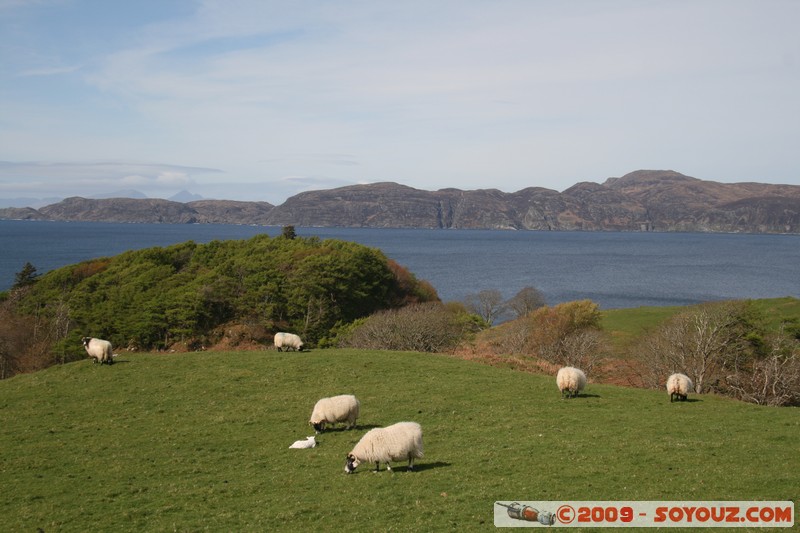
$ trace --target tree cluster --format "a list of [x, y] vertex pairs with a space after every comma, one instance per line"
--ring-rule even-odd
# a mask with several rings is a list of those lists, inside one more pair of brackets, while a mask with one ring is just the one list
[[800, 344], [797, 338], [782, 332], [770, 333], [764, 325], [766, 319], [747, 301], [731, 301], [692, 306], [674, 316], [643, 337], [635, 349], [635, 356], [639, 357], [645, 370], [643, 378], [646, 384], [654, 388], [662, 387], [667, 376], [675, 372], [684, 373], [692, 379], [696, 393], [715, 392], [762, 405], [797, 405], [800, 401]]
[[[214, 241], [204, 245], [192, 242], [128, 252], [114, 257], [91, 260], [55, 270], [13, 289], [2, 306], [9, 323], [37, 324], [38, 331], [54, 332], [47, 337], [48, 360], [63, 361], [85, 356], [78, 349], [82, 335], [108, 339], [119, 349], [164, 349], [181, 342], [190, 347], [209, 346], [227, 325], [252, 325], [251, 332], [257, 342], [268, 342], [273, 332], [284, 330], [300, 334], [309, 346], [329, 334], [333, 328], [384, 309], [393, 308], [416, 302], [439, 301], [435, 290], [427, 283], [418, 281], [410, 272], [386, 258], [380, 250], [349, 242], [292, 236], [286, 232], [282, 237], [257, 236], [247, 240]], [[9, 327], [0, 332], [0, 349], [12, 342]], [[29, 268], [24, 280], [31, 278]]]
[[488, 326], [492, 326], [499, 319], [510, 314], [515, 318], [521, 318], [546, 305], [545, 296], [535, 287], [528, 286], [523, 288], [516, 294], [508, 300], [504, 299], [501, 292], [496, 289], [485, 289], [475, 293], [471, 293], [465, 296], [464, 303], [469, 311], [479, 316], [486, 322]]

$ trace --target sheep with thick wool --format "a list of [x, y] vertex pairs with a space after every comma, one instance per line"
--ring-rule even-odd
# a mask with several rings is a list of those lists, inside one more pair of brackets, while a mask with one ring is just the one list
[[113, 358], [116, 354], [113, 354], [112, 344], [106, 340], [88, 337], [83, 337], [82, 340], [83, 345], [90, 358], [93, 358], [93, 363], [109, 364], [109, 365], [113, 364]]
[[355, 427], [356, 421], [360, 413], [360, 401], [353, 395], [340, 395], [321, 399], [314, 406], [309, 422], [314, 428], [316, 433], [322, 432], [328, 424], [332, 425], [345, 422], [347, 423], [347, 430]]
[[587, 381], [586, 375], [582, 370], [572, 367], [562, 367], [558, 372], [556, 377], [557, 385], [562, 395], [562, 399], [566, 395], [567, 398], [575, 397], [585, 388]]
[[681, 373], [674, 373], [667, 378], [666, 387], [667, 391], [670, 396], [670, 403], [674, 402], [675, 400], [682, 401], [686, 401], [688, 396], [688, 392], [693, 389], [693, 383], [689, 377]]
[[408, 470], [413, 470], [414, 459], [423, 457], [424, 453], [421, 426], [414, 422], [402, 422], [383, 428], [374, 428], [366, 433], [347, 456], [345, 470], [348, 474], [354, 472], [358, 465], [363, 462], [367, 463], [376, 462], [376, 472], [380, 471], [380, 462], [386, 462], [388, 471], [391, 471], [390, 461], [408, 460]]
[[288, 350], [302, 351], [304, 344], [299, 336], [295, 334], [283, 332], [277, 332], [274, 337], [274, 345], [278, 351]]

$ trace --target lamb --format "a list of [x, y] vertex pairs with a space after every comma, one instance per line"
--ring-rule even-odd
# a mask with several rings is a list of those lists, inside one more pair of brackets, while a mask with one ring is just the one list
[[320, 399], [314, 406], [309, 422], [314, 428], [316, 433], [323, 432], [327, 424], [335, 424], [341, 422], [347, 422], [347, 429], [353, 428], [360, 413], [360, 401], [353, 395], [341, 395]]
[[302, 352], [304, 344], [298, 335], [284, 332], [277, 332], [274, 337], [274, 345], [278, 351], [283, 351], [284, 347], [287, 351], [291, 349]]
[[82, 340], [83, 345], [90, 357], [93, 358], [93, 363], [99, 362], [102, 364], [113, 364], [113, 358], [114, 356], [111, 343], [109, 341], [95, 338], [83, 337]]
[[561, 392], [563, 398], [565, 394], [567, 398], [575, 397], [586, 387], [587, 379], [585, 374], [582, 370], [572, 367], [563, 367], [558, 371], [556, 380], [558, 388]]
[[693, 388], [693, 384], [689, 377], [680, 373], [673, 374], [667, 379], [666, 386], [667, 391], [670, 396], [670, 401], [671, 403], [676, 400], [682, 401], [686, 401], [688, 393]]
[[413, 470], [414, 459], [423, 457], [423, 451], [422, 430], [420, 424], [413, 422], [401, 422], [384, 428], [376, 428], [369, 431], [363, 436], [346, 458], [345, 472], [349, 474], [354, 472], [361, 462], [376, 462], [376, 472], [380, 471], [380, 462], [386, 462], [388, 471], [391, 471], [390, 461], [398, 461], [408, 459], [408, 470]]
[[292, 449], [301, 449], [314, 448], [317, 444], [314, 436], [310, 436], [303, 440], [299, 440], [294, 442], [289, 448]]

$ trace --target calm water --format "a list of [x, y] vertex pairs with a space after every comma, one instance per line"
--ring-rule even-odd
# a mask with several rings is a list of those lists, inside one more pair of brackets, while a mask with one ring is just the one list
[[[409, 268], [417, 277], [433, 283], [444, 301], [461, 300], [466, 295], [485, 289], [498, 289], [508, 298], [525, 286], [534, 286], [544, 293], [549, 304], [589, 298], [605, 309], [651, 305], [681, 305], [732, 298], [800, 297], [800, 235], [542, 232], [474, 230], [428, 230], [333, 228], [297, 228], [298, 235], [349, 240], [382, 249], [386, 255]], [[26, 261], [34, 264], [39, 273], [95, 257], [114, 255], [127, 250], [169, 245], [190, 240], [200, 243], [226, 239], [244, 239], [263, 232], [273, 236], [280, 234], [282, 228], [226, 225], [133, 224], [0, 221], [0, 290], [7, 290]]]

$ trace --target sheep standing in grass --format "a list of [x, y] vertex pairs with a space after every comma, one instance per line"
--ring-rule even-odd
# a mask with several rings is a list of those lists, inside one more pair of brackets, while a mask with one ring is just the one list
[[113, 358], [114, 356], [111, 343], [109, 341], [95, 338], [83, 337], [82, 340], [83, 345], [90, 357], [93, 358], [93, 363], [109, 364], [109, 365], [113, 364]]
[[348, 474], [354, 472], [358, 465], [363, 462], [369, 463], [376, 462], [376, 472], [379, 471], [380, 463], [384, 461], [391, 472], [390, 461], [409, 460], [408, 470], [413, 470], [414, 459], [423, 457], [423, 451], [422, 430], [420, 424], [413, 422], [402, 422], [383, 428], [375, 428], [366, 433], [347, 456], [345, 470]]
[[557, 385], [562, 395], [562, 399], [566, 395], [567, 398], [575, 397], [585, 388], [587, 381], [586, 375], [582, 370], [572, 367], [562, 367], [557, 374]]
[[93, 358], [93, 363], [99, 362], [102, 364], [113, 364], [113, 357], [117, 356], [113, 352], [112, 346], [109, 341], [95, 338], [83, 337], [82, 340], [83, 345], [89, 357]]
[[693, 387], [693, 384], [689, 377], [680, 373], [674, 373], [667, 380], [666, 387], [667, 391], [670, 396], [670, 401], [671, 403], [676, 400], [682, 401], [686, 401], [688, 393]]
[[314, 428], [316, 433], [322, 432], [325, 428], [327, 424], [334, 424], [342, 422], [347, 422], [347, 429], [353, 428], [360, 413], [360, 402], [354, 395], [340, 395], [332, 397], [320, 399], [314, 406], [309, 422]]
[[304, 344], [299, 336], [295, 334], [283, 332], [277, 332], [274, 337], [274, 345], [278, 351], [288, 350], [292, 349], [298, 351], [302, 351]]

